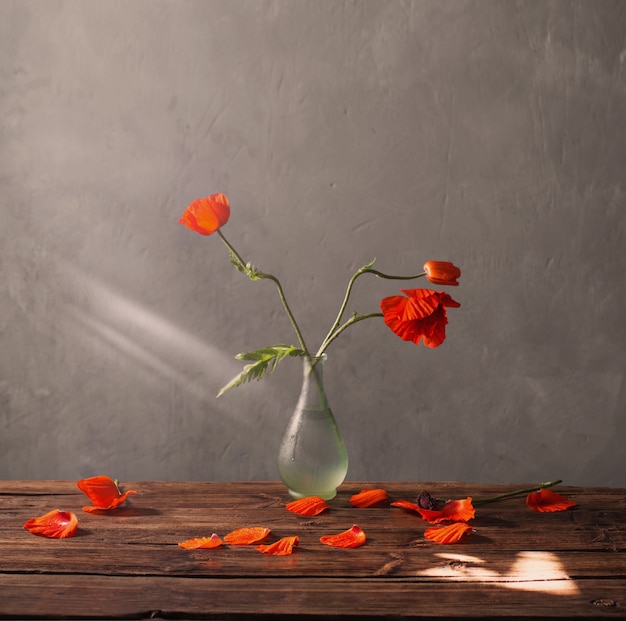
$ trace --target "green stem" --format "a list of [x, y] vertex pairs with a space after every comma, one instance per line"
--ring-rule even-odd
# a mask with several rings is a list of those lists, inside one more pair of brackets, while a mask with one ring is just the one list
[[384, 317], [383, 313], [368, 313], [370, 314], [359, 315], [355, 314], [325, 339], [320, 348], [316, 354], [316, 357], [320, 357], [331, 343], [347, 328], [352, 325], [363, 320], [374, 317]]
[[554, 486], [562, 482], [562, 480], [557, 480], [545, 483], [529, 488], [519, 490], [483, 499], [473, 500], [471, 504], [477, 505], [490, 503], [515, 497], [522, 495], [525, 495], [538, 490]]
[[363, 274], [368, 273], [372, 274], [380, 278], [396, 280], [410, 280], [419, 278], [425, 276], [425, 272], [414, 275], [406, 276], [399, 276], [386, 274], [367, 266], [358, 269], [349, 280], [344, 298], [335, 321], [324, 339], [315, 357], [319, 356], [325, 351], [328, 346], [341, 332], [354, 323], [370, 317], [384, 316], [380, 313], [373, 313], [361, 316], [357, 319], [353, 318], [349, 320], [340, 327], [339, 326], [349, 300], [353, 286], [357, 278]]
[[300, 346], [307, 356], [311, 357], [309, 352], [300, 329], [287, 301], [281, 284], [277, 277], [270, 274], [259, 271], [255, 272], [253, 278], [247, 263], [243, 259], [222, 233], [220, 229], [216, 230], [222, 240], [232, 253], [240, 265], [240, 269], [246, 273], [252, 279], [267, 279], [272, 281], [276, 285], [281, 302], [296, 333]]

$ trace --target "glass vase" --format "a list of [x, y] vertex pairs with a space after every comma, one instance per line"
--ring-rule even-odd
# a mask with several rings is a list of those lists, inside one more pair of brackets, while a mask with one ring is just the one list
[[278, 455], [278, 468], [280, 476], [294, 499], [315, 495], [327, 500], [335, 497], [337, 488], [343, 481], [347, 473], [348, 463], [347, 453], [336, 422], [327, 400], [324, 384], [323, 371], [326, 355], [319, 358], [303, 358], [303, 381], [299, 400], [284, 433]]

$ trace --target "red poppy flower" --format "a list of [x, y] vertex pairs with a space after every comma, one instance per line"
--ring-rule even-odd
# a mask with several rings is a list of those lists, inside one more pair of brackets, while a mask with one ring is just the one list
[[576, 505], [577, 503], [549, 489], [543, 488], [529, 493], [525, 501], [529, 507], [538, 512], [556, 512], [565, 510]]
[[213, 194], [205, 198], [196, 199], [185, 209], [179, 222], [191, 230], [203, 235], [211, 235], [228, 222], [230, 214], [230, 207], [228, 199], [225, 194]]
[[445, 526], [428, 528], [423, 535], [428, 539], [443, 544], [449, 544], [456, 543], [461, 539], [463, 535], [472, 531], [472, 527], [465, 523], [460, 522]]
[[224, 538], [225, 542], [231, 545], [248, 545], [260, 542], [269, 535], [271, 531], [269, 528], [261, 527], [244, 527], [235, 530], [228, 534]]
[[210, 537], [193, 538], [177, 544], [178, 546], [184, 549], [190, 550], [191, 549], [209, 549], [218, 547], [223, 545], [224, 543], [217, 534], [213, 533]]
[[320, 537], [320, 542], [326, 545], [344, 548], [355, 548], [364, 545], [366, 541], [366, 536], [364, 531], [356, 524], [349, 529], [336, 535], [328, 535]]
[[291, 536], [282, 538], [271, 544], [262, 545], [256, 546], [256, 549], [263, 553], [280, 556], [288, 555], [292, 554], [294, 548], [297, 547], [299, 540], [299, 536]]
[[74, 513], [55, 509], [40, 517], [30, 519], [24, 524], [24, 528], [28, 530], [34, 534], [51, 538], [69, 538], [75, 535], [78, 525], [78, 519]]
[[376, 506], [387, 503], [389, 498], [387, 492], [383, 489], [366, 489], [357, 494], [353, 495], [350, 499], [350, 504], [356, 507], [363, 508]]
[[287, 504], [285, 509], [302, 516], [314, 516], [329, 508], [328, 503], [320, 497], [316, 496], [311, 496], [299, 499], [298, 499]]
[[391, 505], [415, 511], [420, 514], [422, 518], [430, 523], [435, 524], [445, 521], [465, 522], [475, 517], [475, 510], [472, 504], [472, 498], [468, 497], [465, 499], [447, 501], [441, 510], [435, 510], [423, 509], [417, 504], [402, 500], [394, 501]]
[[409, 297], [397, 296], [392, 296], [383, 299], [380, 304], [386, 325], [396, 334], [406, 341], [412, 341], [417, 345], [423, 337], [423, 345], [433, 348], [442, 344], [445, 339], [445, 327], [448, 322], [447, 317], [446, 307], [460, 307], [459, 303], [454, 300], [446, 293], [424, 289], [415, 289], [413, 290], [401, 290]]
[[77, 484], [78, 488], [90, 499], [94, 506], [83, 507], [83, 511], [88, 512], [105, 511], [117, 508], [126, 500], [128, 496], [138, 493], [134, 490], [129, 490], [121, 494], [117, 482], [105, 475], [102, 475], [80, 480]]
[[450, 262], [442, 261], [429, 261], [424, 264], [423, 268], [426, 273], [426, 277], [432, 284], [447, 285], [452, 285], [456, 286], [460, 283], [456, 279], [460, 277], [461, 273], [460, 269]]

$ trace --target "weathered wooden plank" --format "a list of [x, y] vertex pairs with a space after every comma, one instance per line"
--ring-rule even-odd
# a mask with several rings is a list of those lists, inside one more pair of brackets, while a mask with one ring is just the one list
[[[136, 482], [124, 484], [140, 493], [119, 511], [104, 515], [84, 514], [80, 508], [89, 502], [72, 481], [0, 482], [0, 616], [127, 617], [188, 615], [199, 618], [244, 618], [252, 612], [302, 618], [302, 613], [349, 615], [479, 618], [509, 613], [513, 618], [623, 615], [626, 584], [626, 490], [558, 488], [580, 504], [573, 510], [556, 514], [538, 514], [525, 507], [524, 497], [478, 507], [474, 533], [457, 546], [440, 546], [424, 539], [423, 532], [428, 526], [418, 515], [396, 508], [357, 509], [349, 505], [350, 496], [364, 488], [384, 487], [392, 497], [412, 500], [422, 488], [444, 498], [485, 497], [524, 487], [452, 483], [349, 483], [342, 486], [329, 511], [312, 518], [297, 517], [284, 509], [289, 499], [283, 485], [275, 482], [223, 483]], [[237, 527], [255, 524], [271, 527], [273, 537], [298, 534], [301, 544], [293, 556], [281, 558], [263, 556], [251, 547], [188, 551], [178, 548], [177, 541], [218, 532], [221, 536]], [[80, 521], [77, 537], [59, 542], [33, 536], [22, 528], [24, 521], [54, 508], [76, 511]], [[319, 536], [348, 528], [358, 522], [368, 535], [367, 546], [354, 550], [336, 550], [319, 544]], [[615, 605], [590, 604], [591, 600], [614, 600]]]
[[[91, 618], [148, 618], [241, 619], [256, 615], [265, 615], [283, 619], [345, 615], [360, 618], [389, 618], [422, 619], [447, 618], [466, 619], [508, 617], [517, 619], [530, 618], [608, 618], [625, 617], [623, 596], [626, 591], [626, 580], [569, 580], [506, 582], [485, 585], [466, 582], [440, 582], [437, 587], [430, 581], [412, 580], [363, 580], [350, 583], [323, 578], [292, 579], [288, 578], [270, 580], [259, 578], [231, 579], [183, 579], [139, 577], [130, 582], [124, 577], [94, 576], [73, 577], [8, 575], [0, 582], [0, 618], [32, 617]], [[285, 561], [296, 565], [297, 560], [293, 558]]]
[[82, 574], [217, 577], [255, 576], [262, 572], [265, 577], [287, 575], [291, 577], [323, 576], [346, 580], [367, 577], [427, 577], [486, 582], [525, 579], [530, 575], [544, 579], [579, 578], [626, 578], [626, 555], [622, 553], [521, 551], [505, 555], [499, 548], [458, 546], [443, 548], [434, 544], [415, 547], [362, 548], [355, 550], [334, 549], [315, 542], [302, 542], [294, 554], [299, 562], [286, 564], [279, 559], [273, 564], [252, 547], [233, 546], [210, 550], [184, 550], [175, 545], [132, 545], [113, 543], [100, 544], [72, 541], [61, 542], [40, 540], [3, 547], [0, 562], [0, 573]]

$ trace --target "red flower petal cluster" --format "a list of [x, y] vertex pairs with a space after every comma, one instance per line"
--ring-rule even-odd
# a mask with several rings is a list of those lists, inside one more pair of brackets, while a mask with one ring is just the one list
[[442, 344], [445, 339], [445, 327], [448, 322], [447, 317], [446, 307], [460, 307], [460, 303], [456, 302], [445, 292], [422, 289], [401, 290], [408, 297], [398, 296], [391, 296], [383, 299], [380, 304], [386, 325], [396, 334], [406, 341], [412, 341], [417, 345], [423, 337], [423, 344], [427, 347], [434, 348]]
[[447, 501], [441, 510], [435, 510], [425, 509], [416, 504], [403, 500], [398, 500], [391, 503], [394, 506], [411, 510], [420, 514], [422, 518], [432, 524], [440, 523], [444, 521], [454, 521], [465, 522], [475, 517], [475, 510], [472, 504], [472, 498], [468, 497], [465, 499]]
[[230, 205], [227, 197], [223, 194], [217, 193], [204, 198], [196, 199], [185, 209], [179, 222], [191, 230], [203, 235], [211, 235], [228, 222], [230, 215]]

